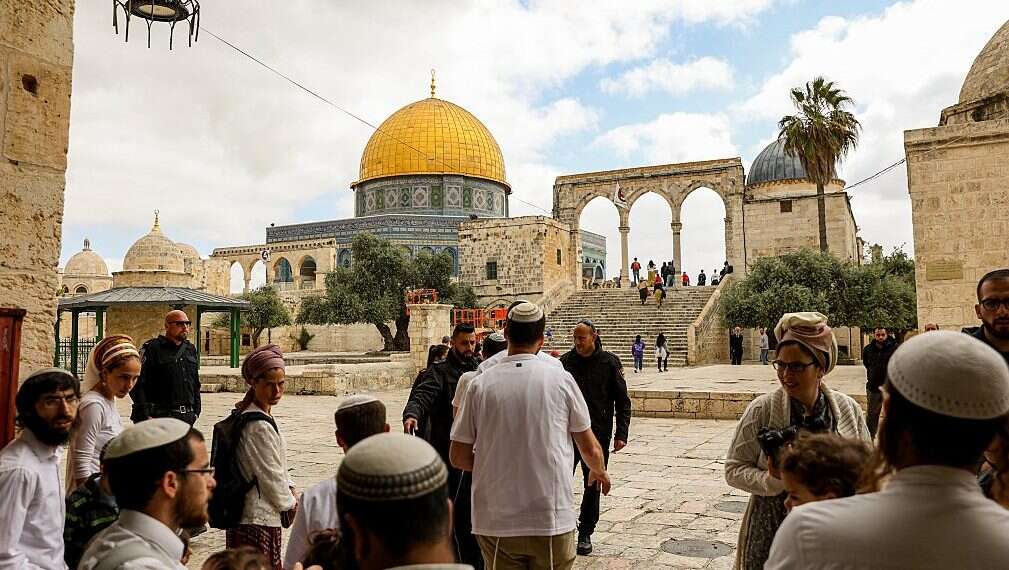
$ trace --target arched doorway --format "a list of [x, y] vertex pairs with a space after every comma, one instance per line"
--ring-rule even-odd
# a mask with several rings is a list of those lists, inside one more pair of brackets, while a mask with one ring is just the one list
[[687, 271], [691, 285], [697, 285], [700, 272], [704, 271], [707, 285], [711, 285], [711, 272], [718, 274], [726, 260], [726, 209], [722, 197], [715, 191], [705, 187], [699, 187], [689, 192], [680, 206], [679, 218], [681, 225], [681, 250], [683, 259], [677, 268], [680, 272]]
[[620, 217], [617, 207], [609, 198], [598, 196], [593, 199], [581, 210], [578, 222], [579, 232], [587, 232], [605, 238], [605, 247], [600, 247], [602, 240], [595, 240], [594, 236], [583, 233], [579, 236], [580, 246], [580, 267], [578, 273], [582, 280], [583, 287], [591, 287], [600, 286], [603, 280], [620, 276]]
[[249, 289], [252, 290], [262, 287], [266, 284], [266, 265], [261, 259], [254, 262], [249, 271]]
[[[628, 222], [630, 230], [628, 239], [630, 260], [637, 257], [642, 267], [641, 276], [644, 279], [647, 275], [649, 261], [654, 262], [656, 271], [660, 270], [664, 263], [670, 263], [673, 259], [672, 209], [666, 199], [655, 192], [646, 192], [634, 200], [630, 207]], [[676, 261], [674, 266], [679, 267], [680, 262]]]
[[238, 261], [233, 261], [230, 267], [229, 276], [229, 292], [233, 294], [239, 294], [245, 292], [246, 288], [246, 272], [244, 266]]
[[274, 273], [273, 286], [281, 290], [286, 290], [292, 288], [294, 283], [294, 278], [292, 268], [290, 262], [285, 258], [282, 257], [275, 261], [273, 275]]
[[299, 267], [299, 288], [304, 289], [315, 289], [317, 264], [315, 260], [310, 256], [305, 256], [302, 260]]

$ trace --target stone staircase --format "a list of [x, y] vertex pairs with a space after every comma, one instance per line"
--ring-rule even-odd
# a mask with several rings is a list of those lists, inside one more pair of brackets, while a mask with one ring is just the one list
[[660, 332], [665, 334], [669, 351], [669, 366], [683, 366], [687, 365], [687, 329], [698, 316], [716, 288], [712, 286], [696, 287], [670, 287], [661, 309], [657, 308], [653, 295], [649, 297], [645, 305], [641, 305], [637, 290], [628, 288], [587, 290], [577, 291], [548, 315], [547, 326], [553, 335], [551, 347], [564, 353], [573, 346], [572, 333], [575, 326], [582, 319], [591, 319], [598, 330], [605, 349], [617, 355], [626, 368], [632, 368], [631, 344], [639, 333], [646, 344], [645, 366], [655, 366], [654, 341]]

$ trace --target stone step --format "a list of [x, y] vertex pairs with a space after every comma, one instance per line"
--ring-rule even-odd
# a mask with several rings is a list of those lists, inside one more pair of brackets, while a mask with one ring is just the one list
[[220, 383], [201, 383], [200, 390], [201, 393], [215, 393], [224, 391], [224, 385]]

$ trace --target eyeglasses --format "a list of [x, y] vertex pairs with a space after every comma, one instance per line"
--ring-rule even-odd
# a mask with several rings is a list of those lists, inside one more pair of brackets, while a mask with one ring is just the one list
[[999, 299], [993, 299], [985, 299], [980, 302], [983, 308], [987, 311], [993, 312], [997, 311], [1000, 307], [1004, 307], [1009, 311], [1009, 298]]
[[188, 468], [176, 470], [177, 473], [195, 473], [207, 476], [213, 476], [215, 473], [215, 467], [209, 467], [207, 468]]
[[56, 408], [61, 406], [64, 402], [69, 406], [74, 406], [78, 404], [80, 399], [78, 395], [72, 394], [64, 397], [56, 396], [46, 396], [41, 399], [41, 404], [47, 408]]
[[810, 366], [816, 364], [816, 362], [800, 363], [802, 362], [785, 362], [776, 360], [771, 363], [773, 368], [777, 371], [787, 371], [795, 373], [800, 373]]
[[174, 325], [188, 327], [192, 325], [192, 321], [172, 321], [167, 324]]

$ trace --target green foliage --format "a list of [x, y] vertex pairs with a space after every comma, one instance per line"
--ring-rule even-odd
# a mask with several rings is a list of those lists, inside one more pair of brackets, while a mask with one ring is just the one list
[[[251, 305], [250, 310], [241, 313], [241, 326], [253, 328], [252, 341], [254, 346], [259, 347], [259, 338], [265, 329], [293, 324], [290, 312], [284, 304], [275, 290], [269, 286], [265, 285], [257, 289], [242, 294], [238, 297], [248, 301]], [[225, 314], [217, 317], [213, 322], [214, 327], [228, 327], [230, 317]]]
[[[410, 318], [406, 313], [405, 292], [409, 289], [425, 288], [438, 290], [441, 302], [458, 306], [474, 306], [475, 295], [470, 287], [451, 282], [452, 258], [447, 254], [433, 255], [425, 252], [412, 259], [402, 247], [363, 232], [355, 236], [352, 245], [352, 266], [339, 269], [325, 277], [326, 291], [324, 295], [305, 298], [297, 318], [299, 323], [332, 324], [373, 323], [383, 336], [386, 350], [409, 350], [409, 342], [406, 329]], [[387, 324], [391, 321], [397, 322], [395, 338]]]
[[899, 331], [916, 328], [916, 304], [912, 260], [908, 274], [908, 257], [899, 249], [880, 261], [861, 266], [839, 260], [828, 254], [806, 250], [780, 256], [758, 259], [745, 279], [729, 286], [721, 302], [721, 315], [724, 326], [773, 327], [785, 312], [817, 311], [827, 315], [831, 326], [855, 326], [865, 329], [880, 326]]
[[310, 334], [304, 326], [300, 330], [299, 336], [295, 339], [299, 346], [301, 351], [307, 350], [308, 346], [310, 342], [316, 335]]

